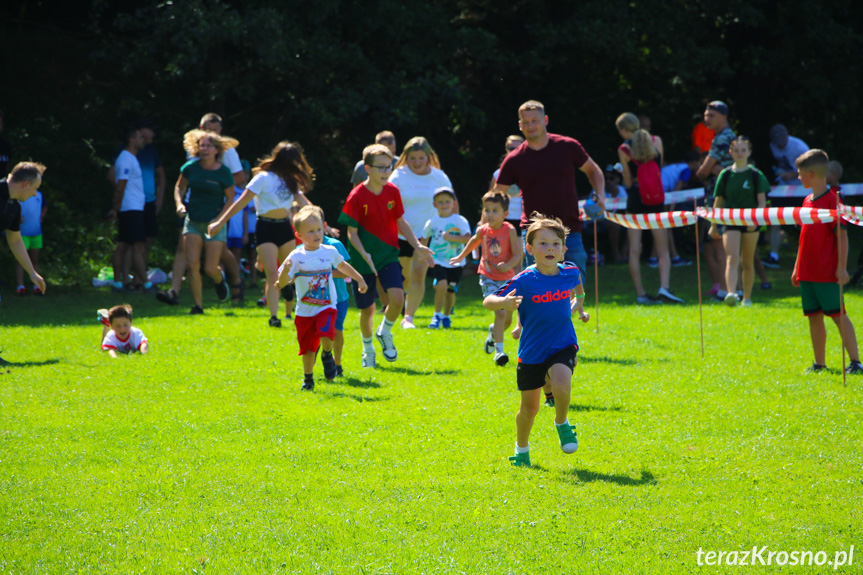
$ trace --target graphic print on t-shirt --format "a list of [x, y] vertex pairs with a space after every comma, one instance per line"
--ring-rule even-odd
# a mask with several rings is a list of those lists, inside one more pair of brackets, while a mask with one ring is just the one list
[[329, 282], [331, 270], [300, 272], [295, 275], [300, 276], [304, 276], [309, 278], [307, 291], [301, 296], [300, 301], [312, 305], [328, 305], [332, 303], [332, 300], [329, 287]]
[[488, 253], [489, 259], [494, 260], [500, 257], [502, 250], [500, 242], [497, 238], [491, 238], [487, 244], [488, 248]]

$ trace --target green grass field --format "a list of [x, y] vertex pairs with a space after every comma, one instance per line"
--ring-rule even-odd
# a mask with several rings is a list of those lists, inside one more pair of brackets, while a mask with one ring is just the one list
[[[395, 330], [399, 361], [362, 371], [356, 311], [346, 321], [345, 378], [326, 384], [318, 363], [316, 391], [300, 392], [301, 370], [292, 322], [280, 330], [267, 327], [267, 316], [250, 301], [242, 307], [216, 306], [206, 290], [207, 315], [188, 318], [188, 292], [179, 308], [164, 307], [149, 296], [116, 297], [105, 290], [51, 291], [42, 299], [4, 294], [0, 332], [4, 359], [15, 363], [0, 375], [0, 573], [397, 573], [599, 573], [830, 572], [834, 567], [699, 567], [697, 551], [739, 551], [766, 546], [769, 551], [824, 551], [831, 562], [836, 552], [863, 547], [862, 377], [842, 382], [838, 334], [831, 325], [828, 338], [829, 374], [803, 375], [812, 360], [807, 326], [786, 269], [770, 272], [775, 289], [755, 292], [751, 310], [704, 304], [705, 358], [701, 358], [694, 267], [672, 270], [672, 286], [688, 305], [636, 308], [625, 266], [603, 267], [599, 334], [595, 322], [576, 326], [582, 350], [574, 376], [570, 420], [577, 426], [581, 447], [575, 455], [562, 455], [552, 425], [553, 411], [543, 406], [532, 434], [532, 469], [510, 468], [518, 401], [514, 363], [499, 369], [481, 349], [491, 314], [482, 309], [474, 276], [464, 280], [452, 331]], [[151, 354], [112, 359], [99, 350], [94, 310], [124, 301], [134, 304], [136, 323], [150, 338]], [[852, 290], [847, 299], [851, 319], [863, 324], [863, 296]], [[839, 573], [861, 573], [862, 549]], [[588, 278], [588, 308], [593, 316], [593, 269]], [[647, 286], [657, 288], [656, 272], [644, 270]], [[426, 305], [417, 318], [427, 323], [431, 308]]]

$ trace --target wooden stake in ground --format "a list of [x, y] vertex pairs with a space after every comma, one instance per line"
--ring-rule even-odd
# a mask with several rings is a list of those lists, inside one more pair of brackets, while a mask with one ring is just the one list
[[[697, 285], [699, 309], [701, 347], [701, 356], [704, 360], [704, 345], [702, 299], [701, 273], [700, 262], [700, 241], [698, 221], [699, 218], [696, 217], [695, 222], [695, 239], [697, 268]], [[697, 200], [693, 198], [694, 210], [692, 211], [697, 211]]]
[[[842, 368], [843, 386], [847, 387], [847, 375], [845, 371], [846, 366], [845, 359], [845, 343], [843, 326], [845, 314], [845, 308], [843, 298], [843, 287], [842, 283], [837, 281], [839, 285], [840, 305], [839, 324], [840, 341], [842, 352]], [[842, 220], [840, 214], [838, 202], [837, 203], [837, 218], [836, 227], [837, 249], [837, 258], [840, 258], [841, 246], [841, 226]], [[846, 258], [847, 261], [847, 253]]]

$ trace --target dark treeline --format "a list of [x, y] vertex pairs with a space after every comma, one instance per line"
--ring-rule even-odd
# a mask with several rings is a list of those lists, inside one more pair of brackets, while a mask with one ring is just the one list
[[[170, 194], [184, 156], [180, 138], [207, 111], [223, 115], [226, 133], [240, 139], [240, 156], [253, 161], [283, 138], [301, 142], [318, 176], [311, 198], [325, 208], [332, 222], [349, 190], [349, 176], [363, 149], [382, 128], [395, 131], [400, 148], [412, 135], [426, 136], [437, 151], [472, 222], [508, 134], [517, 132], [516, 108], [530, 97], [545, 102], [552, 131], [577, 137], [601, 166], [615, 161], [618, 139], [613, 120], [624, 110], [651, 116], [653, 131], [665, 139], [667, 160], [677, 160], [689, 146], [689, 135], [706, 99], [722, 99], [730, 103], [732, 128], [754, 139], [756, 163], [769, 168], [768, 131], [778, 121], [813, 147], [822, 147], [846, 166], [846, 182], [863, 180], [854, 119], [861, 109], [863, 40], [860, 11], [853, 2], [668, 0], [664, 2], [534, 0], [530, 1], [444, 0], [424, 4], [385, 0], [318, 0], [314, 2], [251, 0], [139, 0], [134, 6], [101, 0], [52, 2], [13, 0], [0, 7], [0, 107], [6, 114], [4, 137], [14, 145], [14, 161], [32, 158], [49, 165], [43, 189], [52, 207], [46, 224], [45, 275], [53, 282], [83, 280], [106, 261], [113, 247], [113, 225], [100, 221], [110, 205], [111, 189], [103, 174], [124, 125], [140, 115], [155, 119], [161, 126], [156, 143], [168, 173], [161, 258], [172, 252], [176, 238]], [[8, 277], [12, 262], [7, 250], [0, 250], [3, 277]]]

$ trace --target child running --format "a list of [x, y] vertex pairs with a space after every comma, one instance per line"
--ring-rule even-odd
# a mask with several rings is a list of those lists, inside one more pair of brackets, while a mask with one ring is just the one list
[[137, 351], [143, 354], [148, 353], [148, 340], [140, 329], [132, 326], [132, 307], [128, 304], [123, 304], [107, 309], [97, 310], [97, 318], [103, 325], [101, 348], [109, 353], [111, 357], [116, 358], [118, 353], [128, 354]]
[[422, 242], [434, 252], [434, 266], [428, 274], [434, 279], [435, 296], [434, 300], [435, 312], [429, 326], [432, 329], [444, 328], [448, 330], [451, 326], [450, 315], [455, 304], [455, 297], [465, 263], [462, 259], [453, 263], [455, 253], [459, 253], [461, 245], [466, 244], [470, 237], [470, 226], [463, 216], [453, 213], [455, 202], [455, 193], [450, 187], [440, 187], [434, 191], [433, 203], [438, 213], [425, 223]]
[[491, 310], [518, 310], [523, 330], [519, 341], [517, 383], [521, 396], [520, 407], [516, 417], [517, 437], [514, 456], [508, 458], [514, 466], [530, 466], [529, 438], [535, 417], [539, 409], [542, 388], [550, 382], [555, 399], [555, 424], [562, 452], [569, 454], [577, 450], [578, 442], [574, 427], [568, 421], [567, 416], [570, 405], [571, 381], [578, 351], [577, 339], [570, 315], [577, 311], [582, 322], [587, 322], [590, 316], [583, 308], [584, 291], [578, 267], [568, 263], [563, 264], [565, 239], [569, 231], [558, 218], [552, 219], [534, 212], [526, 234], [527, 253], [534, 257], [535, 263], [513, 278], [496, 293], [485, 298], [483, 306]]
[[[738, 136], [731, 142], [730, 151], [734, 164], [720, 171], [714, 190], [715, 200], [713, 209], [741, 209], [762, 208], [766, 207], [766, 195], [770, 190], [769, 183], [764, 175], [748, 161], [752, 151], [750, 139], [745, 136]], [[738, 303], [737, 287], [738, 283], [738, 267], [741, 267], [743, 290], [742, 307], [752, 306], [751, 296], [755, 273], [754, 259], [759, 235], [758, 226], [745, 226], [725, 225], [722, 237], [723, 246], [726, 254], [726, 265], [725, 274], [727, 293], [724, 299], [725, 303], [733, 307]], [[718, 241], [720, 237], [716, 223], [711, 223], [709, 234], [713, 240]]]
[[[486, 298], [496, 293], [515, 275], [514, 268], [520, 264], [522, 257], [522, 244], [514, 227], [506, 220], [508, 213], [509, 199], [508, 195], [499, 191], [489, 191], [482, 198], [485, 223], [479, 226], [460, 254], [450, 261], [454, 265], [462, 261], [473, 250], [481, 244], [481, 257], [478, 270], [483, 297]], [[504, 332], [512, 323], [512, 310], [502, 308], [495, 310], [494, 322], [489, 327], [484, 349], [487, 354], [494, 352], [494, 360], [497, 365], [502, 366], [506, 365], [509, 359], [504, 350]]]
[[[410, 226], [404, 219], [404, 210], [398, 188], [387, 181], [392, 169], [393, 154], [386, 146], [375, 144], [364, 148], [363, 158], [367, 179], [350, 192], [338, 221], [348, 226], [349, 252], [364, 280], [371, 288], [367, 291], [359, 291], [359, 283], [354, 284], [355, 305], [360, 309], [360, 324], [363, 347], [362, 364], [365, 369], [376, 367], [372, 335], [378, 339], [385, 359], [390, 362], [398, 360], [391, 330], [399, 316], [404, 303], [402, 268], [398, 261], [399, 251], [399, 232], [403, 235], [408, 243], [417, 251], [428, 266], [434, 266], [432, 251], [419, 243]], [[378, 280], [388, 297], [388, 303], [384, 311], [385, 316], [377, 330], [373, 330]]]
[[357, 282], [359, 293], [366, 293], [367, 286], [361, 275], [349, 264], [343, 258], [334, 247], [323, 245], [323, 221], [318, 210], [312, 206], [305, 206], [293, 217], [293, 226], [303, 243], [291, 252], [279, 269], [276, 288], [295, 282], [298, 295], [295, 322], [304, 372], [303, 390], [314, 390], [313, 370], [319, 348], [323, 346], [322, 361], [325, 379], [331, 382], [337, 375], [336, 363], [332, 352], [334, 343], [337, 312], [336, 292], [332, 269], [336, 269]]
[[[826, 331], [823, 316], [828, 315], [840, 329], [851, 361], [845, 372], [849, 374], [863, 374], [863, 366], [860, 362], [854, 326], [848, 317], [841, 299], [840, 287], [849, 281], [847, 267], [848, 240], [846, 230], [834, 223], [802, 224], [797, 257], [791, 278], [792, 285], [800, 288], [803, 311], [808, 318], [810, 335], [815, 360], [813, 365], [806, 371], [810, 373], [819, 372], [826, 369]], [[828, 155], [823, 150], [811, 149], [797, 158], [796, 163], [799, 178], [804, 188], [812, 190], [811, 194], [804, 199], [803, 208], [837, 210], [838, 198], [836, 192], [827, 186]], [[837, 246], [837, 232], [840, 240]]]

